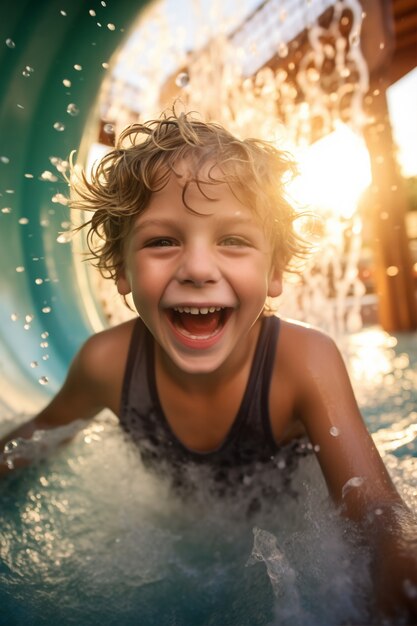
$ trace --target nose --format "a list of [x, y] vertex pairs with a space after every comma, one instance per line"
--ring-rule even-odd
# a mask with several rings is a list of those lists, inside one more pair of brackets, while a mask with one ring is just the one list
[[184, 248], [177, 271], [177, 280], [182, 284], [191, 284], [198, 287], [218, 282], [220, 278], [220, 270], [216, 258], [215, 250], [201, 242], [197, 242]]

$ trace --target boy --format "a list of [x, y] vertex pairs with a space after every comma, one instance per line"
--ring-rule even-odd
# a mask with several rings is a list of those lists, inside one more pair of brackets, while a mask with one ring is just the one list
[[62, 389], [42, 412], [7, 438], [29, 437], [36, 431], [92, 417], [107, 406], [138, 443], [146, 463], [157, 467], [161, 459], [178, 467], [190, 461], [212, 465], [221, 483], [234, 468], [267, 461], [286, 444], [306, 434], [315, 450], [331, 495], [349, 517], [361, 522], [378, 557], [375, 581], [380, 607], [387, 612], [405, 608], [411, 616], [417, 616], [417, 586], [416, 532], [409, 512], [394, 487], [361, 418], [341, 356], [332, 340], [318, 331], [266, 315], [266, 300], [281, 295], [283, 274], [293, 256], [303, 254], [303, 246], [293, 231], [294, 211], [285, 199], [283, 181], [292, 165], [284, 155], [268, 144], [254, 140], [240, 141], [216, 124], [206, 124], [187, 115], [173, 116], [132, 126], [124, 131], [115, 150], [102, 160], [89, 183], [83, 175], [72, 206], [94, 212], [89, 224], [88, 242], [99, 269], [116, 281], [118, 291], [124, 297], [131, 293], [139, 318], [104, 331], [89, 339], [74, 359]]

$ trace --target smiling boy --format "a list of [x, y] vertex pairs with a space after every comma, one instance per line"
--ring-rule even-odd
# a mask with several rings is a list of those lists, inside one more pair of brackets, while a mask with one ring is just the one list
[[267, 298], [281, 295], [283, 274], [293, 256], [305, 252], [292, 226], [297, 215], [285, 198], [284, 180], [292, 166], [287, 157], [268, 143], [250, 139], [240, 141], [219, 125], [201, 122], [190, 115], [174, 115], [144, 124], [135, 124], [124, 131], [115, 150], [101, 160], [90, 182], [83, 176], [73, 206], [94, 213], [88, 223], [90, 248], [100, 270], [114, 279], [122, 297], [131, 293], [139, 317], [91, 337], [75, 357], [63, 387], [39, 415], [7, 437], [30, 437], [36, 429], [45, 429], [92, 417], [105, 407], [110, 408], [137, 443], [146, 461], [156, 468], [160, 462], [207, 464], [224, 481], [235, 466], [245, 469], [260, 463], [270, 463], [285, 445], [307, 435], [316, 453], [332, 498], [352, 518], [361, 522], [380, 558], [375, 579], [381, 607], [392, 611], [406, 607], [411, 616], [417, 614], [417, 598], [406, 591], [417, 584], [416, 534], [411, 515], [395, 489], [361, 417], [342, 358], [333, 341], [319, 331], [267, 314]]

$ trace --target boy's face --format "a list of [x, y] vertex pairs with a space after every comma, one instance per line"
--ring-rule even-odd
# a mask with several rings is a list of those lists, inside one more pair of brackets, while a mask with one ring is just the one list
[[117, 282], [119, 292], [124, 295], [131, 292], [138, 312], [171, 364], [188, 373], [211, 373], [246, 352], [249, 333], [262, 311], [267, 296], [275, 297], [281, 293], [281, 274], [272, 267], [270, 243], [262, 227], [251, 210], [241, 203], [226, 184], [200, 185], [210, 199], [205, 198], [194, 182], [188, 186], [185, 198], [187, 203], [196, 213], [191, 212], [183, 203], [182, 192], [189, 173], [184, 162], [178, 170], [182, 177], [171, 176], [167, 185], [160, 191], [153, 194], [147, 208], [135, 221], [126, 247], [125, 270]]

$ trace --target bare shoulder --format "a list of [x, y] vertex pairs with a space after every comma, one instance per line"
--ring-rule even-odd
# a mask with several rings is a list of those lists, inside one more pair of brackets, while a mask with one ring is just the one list
[[84, 374], [91, 378], [97, 379], [104, 382], [109, 378], [114, 379], [114, 376], [123, 376], [134, 325], [136, 320], [133, 319], [114, 327], [102, 331], [92, 336], [84, 343], [76, 357], [74, 363], [83, 370]]
[[318, 329], [302, 323], [286, 320], [281, 320], [280, 338], [278, 347], [288, 364], [296, 366], [297, 370], [301, 370], [314, 366], [319, 369], [327, 363], [338, 363], [343, 362], [340, 352], [335, 342], [330, 336]]

